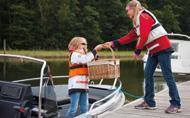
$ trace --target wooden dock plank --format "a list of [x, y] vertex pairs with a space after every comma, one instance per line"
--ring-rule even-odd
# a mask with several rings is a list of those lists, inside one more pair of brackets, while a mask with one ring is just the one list
[[169, 101], [170, 99], [168, 93], [168, 89], [165, 89], [160, 92], [156, 94], [155, 99], [157, 103], [157, 109], [155, 110], [140, 110], [134, 109], [134, 106], [142, 102], [142, 98], [134, 101], [113, 112], [113, 111], [109, 113], [99, 116], [98, 118], [172, 118], [190, 118], [190, 81], [186, 82], [185, 82], [178, 85], [179, 95], [180, 93], [182, 107], [182, 111], [181, 113], [173, 114], [168, 114], [164, 113], [164, 110], [170, 105]]

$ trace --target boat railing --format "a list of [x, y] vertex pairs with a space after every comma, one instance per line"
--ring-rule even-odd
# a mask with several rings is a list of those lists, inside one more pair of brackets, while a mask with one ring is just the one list
[[[0, 54], [0, 58], [1, 57], [18, 58], [31, 60], [41, 62], [43, 64], [41, 68], [40, 75], [40, 77], [34, 78], [29, 78], [20, 80], [16, 80], [12, 82], [25, 82], [29, 81], [40, 80], [39, 98], [38, 103], [39, 104], [38, 107], [39, 110], [38, 115], [39, 118], [42, 118], [42, 99], [41, 101], [42, 94], [43, 80], [48, 78], [49, 77], [44, 77], [44, 72], [46, 65], [47, 64], [45, 60], [35, 58], [26, 56], [19, 55], [7, 54]], [[111, 89], [115, 89], [114, 90], [112, 93], [105, 97], [93, 103], [90, 108], [89, 111], [90, 113], [93, 110], [96, 105], [111, 98], [119, 93], [121, 89], [122, 85], [121, 81], [117, 78], [116, 79], [115, 77], [114, 82]], [[53, 79], [65, 78], [69, 78], [69, 76], [65, 75], [67, 76], [63, 75], [65, 76], [52, 76]], [[103, 80], [104, 79], [100, 80], [99, 85], [102, 85]], [[117, 83], [118, 82], [119, 82], [119, 86], [117, 87], [115, 87]]]
[[[100, 103], [109, 99], [116, 95], [120, 92], [122, 86], [122, 82], [121, 82], [118, 78], [114, 79], [114, 84], [113, 82], [112, 88], [109, 88], [114, 90], [112, 93], [105, 97], [97, 101], [92, 104], [89, 110], [89, 112], [93, 111], [93, 110], [97, 104], [101, 104]], [[32, 81], [41, 79], [38, 77], [36, 78], [31, 78], [19, 80], [12, 81], [15, 82], [21, 82]], [[53, 79], [70, 78], [68, 77], [70, 76], [65, 75], [61, 76], [52, 76]], [[103, 79], [101, 79], [99, 83], [98, 84], [98, 85], [102, 85], [103, 81]], [[118, 83], [120, 85], [117, 87], [114, 86]], [[43, 79], [48, 79], [48, 77], [43, 77]]]
[[[37, 77], [35, 78], [31, 78], [23, 79], [12, 81], [13, 82], [25, 82], [30, 81], [39, 80], [40, 78], [41, 77]], [[66, 75], [64, 75], [62, 76], [52, 76], [53, 79], [68, 78], [70, 77]], [[44, 77], [41, 79], [48, 79], [50, 77]]]
[[[92, 104], [89, 110], [90, 113], [96, 105], [111, 98], [115, 95], [119, 93], [121, 89], [122, 85], [122, 82], [118, 79], [117, 78], [113, 81], [117, 80], [115, 81], [118, 82], [119, 82], [119, 86], [113, 91], [115, 92], [113, 92], [107, 96], [102, 99], [101, 99], [97, 101]], [[116, 82], [114, 82], [114, 83], [115, 83]], [[113, 88], [112, 87], [112, 89], [113, 89]]]
[[43, 78], [44, 72], [46, 65], [47, 64], [45, 60], [40, 59], [26, 56], [20, 55], [6, 54], [0, 54], [0, 57], [15, 58], [26, 59], [36, 61], [42, 63], [42, 65], [40, 73], [40, 78], [39, 76], [40, 82], [39, 96], [38, 105], [38, 110], [39, 108], [38, 117], [41, 118], [42, 118], [42, 112], [41, 114], [42, 104], [42, 99], [41, 101], [42, 93], [42, 88]]
[[174, 33], [170, 33], [166, 35], [169, 36], [180, 36], [185, 37], [190, 40], [190, 36], [183, 34]]

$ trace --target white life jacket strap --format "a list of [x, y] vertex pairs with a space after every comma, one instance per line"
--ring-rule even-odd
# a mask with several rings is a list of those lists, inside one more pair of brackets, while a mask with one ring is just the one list
[[154, 45], [149, 48], [148, 47], [148, 52], [160, 46], [158, 43]]
[[[135, 31], [138, 37], [137, 40], [137, 45], [139, 45], [140, 41], [140, 36], [139, 38], [140, 34], [140, 15], [144, 12], [148, 13], [153, 19], [155, 22], [152, 26], [151, 29], [150, 34], [149, 32], [148, 38], [144, 45], [146, 45], [154, 41], [163, 36], [167, 34], [166, 30], [162, 27], [164, 26], [162, 26], [154, 15], [155, 14], [153, 14], [149, 11], [145, 9], [144, 9], [140, 11], [137, 16], [136, 23], [134, 26], [135, 26], [134, 29], [135, 27]], [[159, 46], [160, 45], [156, 45], [152, 47], [149, 49], [151, 50]]]

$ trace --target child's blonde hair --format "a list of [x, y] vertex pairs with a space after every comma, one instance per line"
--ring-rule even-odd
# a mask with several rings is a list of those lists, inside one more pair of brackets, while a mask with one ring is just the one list
[[[81, 44], [81, 43], [86, 42], [87, 44], [87, 40], [83, 37], [75, 37], [73, 38], [72, 38], [68, 46], [68, 49], [73, 51], [79, 49], [79, 48]], [[86, 54], [87, 50], [88, 52], [87, 47], [87, 46], [86, 46], [83, 48]]]

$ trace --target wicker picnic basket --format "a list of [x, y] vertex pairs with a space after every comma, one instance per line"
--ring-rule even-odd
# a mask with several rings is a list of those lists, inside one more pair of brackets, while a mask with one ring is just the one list
[[119, 59], [115, 59], [115, 55], [113, 50], [110, 46], [109, 49], [111, 50], [112, 54], [112, 59], [102, 59], [90, 62], [86, 65], [88, 65], [88, 69], [89, 79], [91, 80], [106, 79], [114, 79], [120, 77], [120, 63]]

